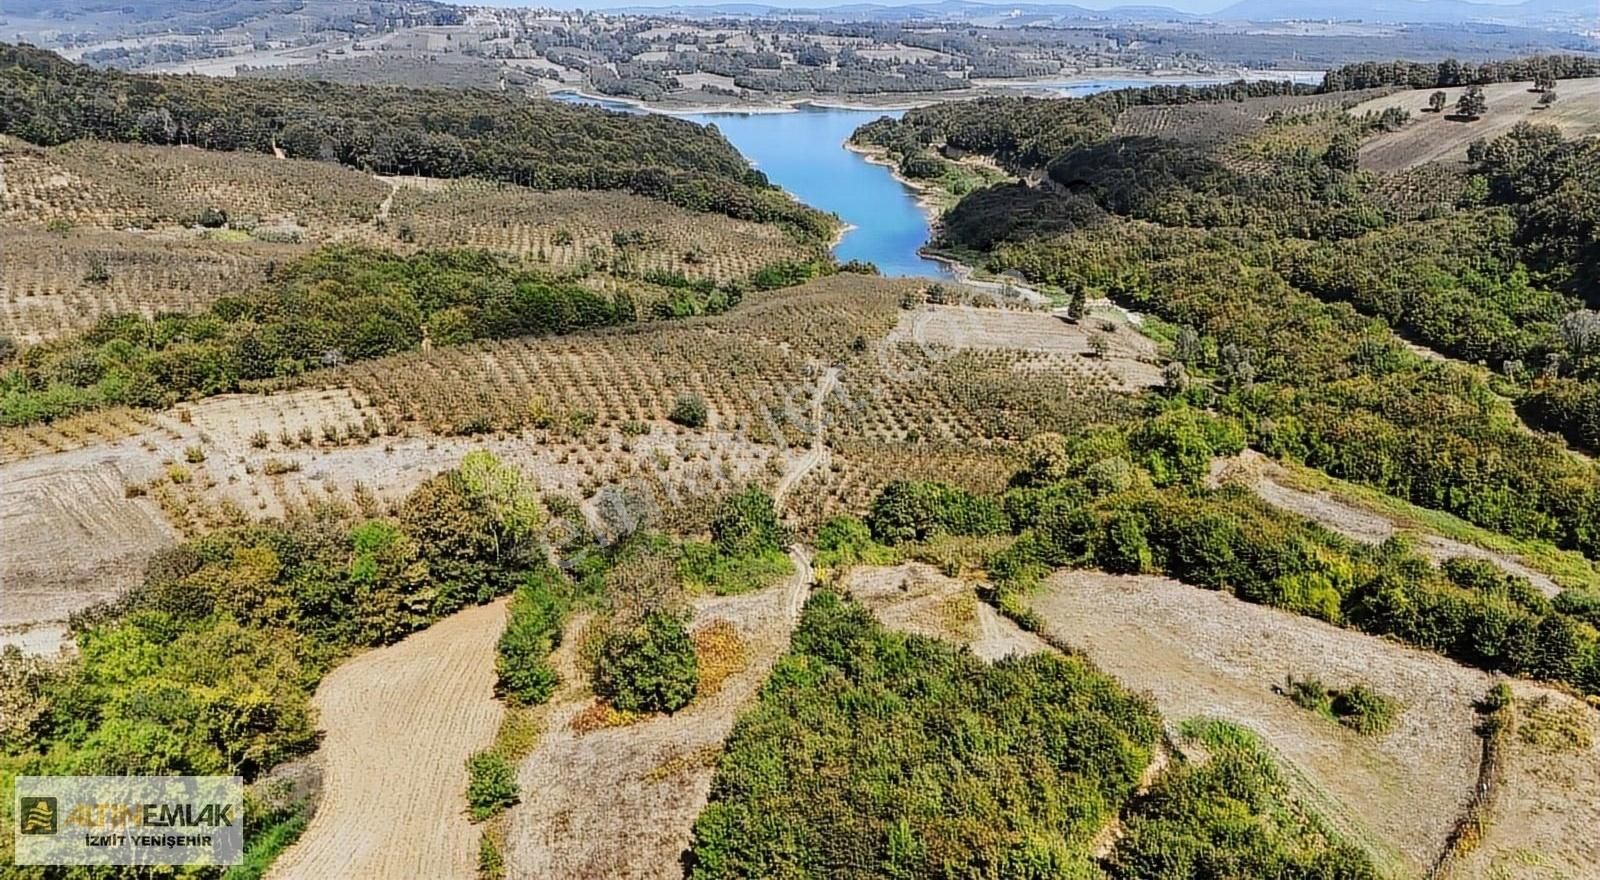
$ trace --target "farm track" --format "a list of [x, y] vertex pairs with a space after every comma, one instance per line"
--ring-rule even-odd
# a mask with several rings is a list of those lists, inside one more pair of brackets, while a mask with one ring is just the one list
[[772, 494], [775, 507], [781, 509], [784, 499], [791, 489], [816, 468], [827, 464], [830, 456], [825, 440], [825, 429], [823, 411], [826, 399], [838, 385], [839, 371], [837, 367], [828, 367], [824, 373], [812, 398], [810, 415], [812, 428], [812, 442], [808, 450], [785, 471]]
[[279, 859], [268, 876], [282, 880], [474, 877], [478, 851], [478, 830], [465, 820], [466, 758], [492, 741], [505, 710], [493, 697], [495, 643], [504, 625], [506, 602], [501, 600], [462, 611], [393, 645], [366, 652], [338, 667], [320, 684], [315, 699], [325, 736], [321, 750], [325, 769], [323, 800], [301, 839]]

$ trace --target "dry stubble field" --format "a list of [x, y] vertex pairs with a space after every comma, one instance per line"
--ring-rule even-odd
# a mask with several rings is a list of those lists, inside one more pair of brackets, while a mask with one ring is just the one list
[[325, 734], [320, 753], [324, 772], [320, 805], [300, 839], [278, 859], [269, 875], [276, 880], [343, 878], [472, 878], [477, 865], [478, 833], [466, 820], [467, 757], [493, 740], [505, 708], [493, 698], [495, 642], [504, 624], [506, 602], [502, 600], [462, 611], [395, 644], [369, 651], [339, 666], [319, 686], [314, 701]]
[[[1464, 162], [1469, 144], [1478, 139], [1489, 140], [1505, 133], [1521, 122], [1555, 125], [1568, 138], [1600, 132], [1600, 78], [1558, 80], [1556, 91], [1559, 99], [1550, 107], [1539, 110], [1531, 82], [1499, 83], [1483, 86], [1489, 109], [1482, 118], [1469, 122], [1450, 119], [1463, 88], [1405, 90], [1369, 100], [1351, 108], [1351, 114], [1377, 113], [1396, 105], [1410, 112], [1410, 121], [1397, 131], [1379, 134], [1363, 143], [1360, 152], [1362, 168], [1389, 173], [1437, 161]], [[1444, 91], [1448, 100], [1445, 113], [1427, 112], [1429, 97], [1436, 91]]]
[[[1243, 602], [1230, 596], [1157, 577], [1124, 577], [1091, 572], [1060, 572], [1049, 579], [1045, 590], [1028, 600], [1052, 640], [1082, 650], [1093, 662], [1129, 687], [1150, 693], [1167, 719], [1219, 716], [1261, 733], [1280, 758], [1302, 797], [1327, 815], [1334, 826], [1407, 875], [1427, 874], [1477, 784], [1481, 745], [1474, 702], [1486, 695], [1493, 678], [1438, 656], [1303, 617]], [[1391, 732], [1367, 738], [1303, 708], [1274, 690], [1289, 676], [1316, 676], [1334, 688], [1364, 683], [1401, 702], [1401, 711]]]

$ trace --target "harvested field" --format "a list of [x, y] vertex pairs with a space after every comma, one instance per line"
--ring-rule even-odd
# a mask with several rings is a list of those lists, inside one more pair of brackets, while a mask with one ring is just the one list
[[921, 563], [909, 563], [891, 567], [860, 567], [852, 569], [841, 582], [841, 588], [867, 608], [888, 628], [946, 640], [969, 647], [979, 657], [989, 662], [1011, 655], [1026, 655], [1049, 650], [1049, 646], [1036, 636], [1022, 630], [978, 598], [972, 584], [943, 575], [931, 566]]
[[547, 708], [545, 731], [531, 755], [520, 765], [518, 777], [523, 801], [508, 812], [507, 877], [545, 880], [607, 878], [682, 878], [680, 855], [688, 846], [692, 824], [707, 801], [716, 758], [741, 709], [753, 702], [772, 665], [786, 649], [812, 580], [808, 558], [797, 549], [791, 552], [798, 572], [791, 579], [758, 592], [734, 597], [706, 597], [696, 600], [692, 629], [699, 630], [721, 621], [733, 627], [745, 645], [747, 664], [724, 681], [718, 690], [672, 715], [652, 716], [633, 724], [578, 733], [571, 722], [594, 704], [576, 658], [577, 633], [566, 639], [555, 658], [564, 686]]
[[1519, 702], [1518, 725], [1524, 729], [1530, 722], [1526, 706], [1542, 698], [1569, 709], [1575, 728], [1585, 731], [1589, 739], [1588, 747], [1554, 748], [1533, 745], [1519, 735], [1510, 736], [1504, 776], [1489, 827], [1477, 849], [1460, 862], [1456, 877], [1501, 880], [1544, 880], [1551, 877], [1590, 880], [1600, 876], [1600, 762], [1600, 714], [1571, 697], [1519, 682], [1514, 688]]
[[152, 500], [126, 497], [125, 484], [149, 478], [160, 471], [160, 462], [132, 441], [123, 441], [0, 466], [0, 644], [18, 644], [37, 651], [53, 651], [66, 633], [60, 624], [72, 613], [117, 596], [139, 581], [149, 555], [175, 542], [178, 536]]
[[1548, 597], [1561, 592], [1561, 586], [1549, 575], [1533, 568], [1513, 554], [1498, 552], [1439, 535], [1405, 530], [1383, 514], [1363, 508], [1325, 492], [1313, 492], [1292, 487], [1283, 468], [1260, 454], [1248, 450], [1239, 456], [1217, 466], [1218, 480], [1238, 482], [1247, 486], [1270, 505], [1310, 519], [1337, 533], [1364, 543], [1377, 544], [1403, 532], [1412, 537], [1418, 551], [1437, 562], [1458, 556], [1486, 560], [1508, 574], [1525, 578]]
[[[1163, 578], [1115, 576], [1090, 572], [1063, 572], [1052, 576], [1028, 604], [1044, 618], [1047, 637], [1078, 649], [1131, 689], [1149, 691], [1168, 719], [1212, 716], [1234, 721], [1259, 732], [1277, 752], [1301, 793], [1344, 833], [1373, 850], [1377, 860], [1422, 876], [1432, 865], [1476, 783], [1480, 749], [1473, 703], [1487, 692], [1493, 679], [1434, 655]], [[1393, 729], [1383, 736], [1363, 737], [1273, 691], [1289, 675], [1318, 677], [1332, 687], [1366, 683], [1403, 704]]]
[[269, 876], [312, 880], [411, 877], [473, 877], [477, 865], [478, 831], [466, 820], [467, 757], [492, 742], [505, 709], [493, 697], [495, 643], [505, 622], [504, 600], [460, 612], [391, 646], [371, 650], [339, 666], [320, 685], [314, 700], [325, 736], [320, 752], [324, 768], [322, 801], [300, 840], [279, 858]]
[[[1600, 131], [1600, 78], [1559, 80], [1556, 85], [1557, 103], [1545, 109], [1536, 109], [1539, 95], [1531, 91], [1532, 82], [1500, 83], [1483, 86], [1488, 106], [1487, 114], [1475, 121], [1456, 121], [1450, 117], [1463, 88], [1408, 90], [1366, 101], [1350, 109], [1356, 115], [1398, 106], [1411, 112], [1411, 120], [1399, 130], [1380, 134], [1361, 144], [1361, 167], [1376, 171], [1395, 171], [1437, 161], [1464, 161], [1469, 143], [1478, 139], [1489, 139], [1504, 134], [1520, 122], [1555, 125], [1569, 138]], [[1447, 100], [1445, 113], [1427, 113], [1428, 99], [1436, 91], [1445, 91]]]

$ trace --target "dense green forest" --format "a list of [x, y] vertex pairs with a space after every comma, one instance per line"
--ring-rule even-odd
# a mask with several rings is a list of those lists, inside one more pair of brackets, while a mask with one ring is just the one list
[[1600, 58], [1580, 55], [1542, 55], [1533, 57], [1478, 63], [1465, 63], [1452, 59], [1432, 63], [1407, 61], [1365, 62], [1344, 65], [1327, 71], [1320, 91], [1329, 92], [1390, 86], [1417, 89], [1457, 87], [1466, 85], [1531, 80], [1543, 77], [1558, 79], [1600, 76]]
[[[1082, 659], [1048, 652], [989, 664], [940, 640], [887, 631], [859, 606], [826, 590], [810, 598], [787, 655], [776, 666], [756, 708], [739, 719], [716, 770], [710, 803], [695, 824], [685, 869], [691, 878], [1027, 878], [1053, 880], [1106, 876], [1089, 852], [1104, 823], [1129, 807], [1137, 780], [1161, 737], [1161, 718], [1145, 700], [1130, 694]], [[1289, 876], [1361, 879], [1376, 876], [1365, 854], [1336, 840], [1302, 805], [1293, 804], [1261, 749], [1207, 733], [1214, 757], [1200, 769], [1181, 767], [1131, 809], [1132, 830], [1108, 859], [1114, 877]]]
[[715, 129], [659, 115], [630, 116], [548, 100], [472, 90], [434, 90], [355, 86], [291, 80], [134, 75], [69, 63], [49, 51], [0, 43], [0, 132], [43, 146], [85, 139], [272, 153], [275, 148], [292, 158], [332, 161], [385, 174], [414, 174], [446, 178], [472, 176], [515, 183], [537, 189], [621, 189], [661, 199], [686, 208], [787, 225], [812, 238], [825, 238], [833, 229], [832, 219], [791, 199], [766, 181]]

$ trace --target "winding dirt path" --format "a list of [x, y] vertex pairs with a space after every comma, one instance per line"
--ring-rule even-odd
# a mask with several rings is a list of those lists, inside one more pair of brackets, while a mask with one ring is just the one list
[[784, 498], [793, 487], [816, 467], [825, 466], [831, 456], [825, 442], [825, 427], [823, 417], [823, 410], [826, 399], [838, 385], [839, 368], [828, 367], [819, 381], [811, 403], [811, 417], [813, 429], [812, 443], [809, 449], [786, 470], [773, 491], [774, 505], [781, 509]]
[[495, 643], [505, 623], [505, 599], [457, 613], [393, 645], [369, 651], [336, 668], [321, 684], [314, 699], [326, 737], [320, 750], [326, 767], [323, 798], [303, 837], [278, 860], [269, 876], [278, 880], [304, 880], [473, 877], [476, 871], [479, 831], [465, 819], [466, 758], [493, 740], [504, 709], [493, 697]]

